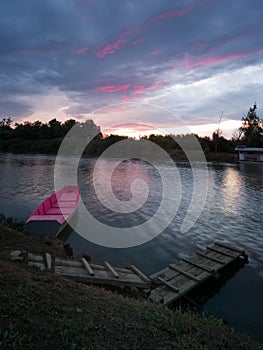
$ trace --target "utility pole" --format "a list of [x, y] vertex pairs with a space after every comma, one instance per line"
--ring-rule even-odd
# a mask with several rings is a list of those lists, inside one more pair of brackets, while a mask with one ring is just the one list
[[220, 124], [223, 114], [223, 110], [219, 119], [218, 126], [218, 128], [215, 133], [216, 137], [215, 138], [215, 152], [219, 151], [218, 150], [218, 143], [220, 132], [220, 127], [219, 129], [220, 125]]

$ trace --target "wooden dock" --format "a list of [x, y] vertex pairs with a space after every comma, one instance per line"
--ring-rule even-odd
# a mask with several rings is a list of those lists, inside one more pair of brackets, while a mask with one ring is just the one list
[[94, 264], [87, 261], [84, 257], [79, 261], [68, 259], [53, 257], [48, 253], [41, 255], [18, 251], [11, 251], [11, 260], [25, 260], [28, 265], [37, 267], [42, 270], [48, 270], [52, 271], [57, 275], [72, 279], [79, 282], [95, 285], [120, 286], [136, 287], [144, 291], [143, 295], [147, 294], [148, 298], [155, 303], [159, 303], [163, 305], [168, 305], [176, 301], [201, 284], [211, 278], [217, 275], [224, 268], [238, 259], [248, 259], [245, 251], [231, 246], [221, 242], [216, 242], [202, 251], [198, 252], [189, 258], [184, 258], [170, 265], [148, 277], [136, 267], [132, 265], [128, 268], [114, 267], [106, 261], [102, 264]]
[[245, 251], [220, 242], [217, 242], [206, 248], [206, 250], [196, 253], [191, 257], [187, 259], [182, 259], [173, 264], [171, 264], [162, 270], [150, 276], [151, 279], [155, 286], [150, 292], [149, 299], [156, 303], [160, 303], [164, 305], [168, 305], [174, 302], [201, 284], [217, 274], [221, 270], [238, 259], [248, 259]]
[[92, 264], [88, 262], [84, 257], [81, 262], [69, 260], [64, 260], [59, 258], [55, 258], [55, 263], [54, 270], [55, 274], [70, 278], [76, 281], [84, 283], [93, 284], [116, 286], [127, 286], [146, 289], [151, 285], [151, 280], [139, 270], [139, 269], [132, 265], [128, 268], [113, 267], [109, 262], [105, 261], [104, 264]]

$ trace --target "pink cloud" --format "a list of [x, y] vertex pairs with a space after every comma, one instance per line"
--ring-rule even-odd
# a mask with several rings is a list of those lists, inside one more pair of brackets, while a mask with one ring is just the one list
[[98, 87], [96, 89], [101, 92], [112, 93], [116, 92], [125, 91], [129, 89], [130, 88], [130, 84], [124, 84], [122, 85], [106, 85]]
[[224, 62], [230, 61], [231, 60], [245, 58], [249, 57], [253, 55], [253, 53], [249, 52], [250, 53], [237, 54], [233, 54], [221, 57], [215, 57], [217, 56], [206, 58], [207, 59], [202, 59], [196, 62], [194, 62], [192, 63], [189, 58], [187, 58], [184, 60], [184, 64], [186, 69], [190, 69], [199, 66], [209, 66]]
[[141, 94], [145, 92], [145, 86], [143, 85], [135, 85], [134, 88], [134, 92], [136, 95]]
[[146, 90], [155, 90], [159, 87], [163, 86], [163, 85], [169, 81], [166, 80], [159, 80], [161, 81], [157, 81], [155, 82], [151, 85], [146, 88]]
[[134, 98], [139, 95], [143, 94], [148, 91], [152, 91], [157, 89], [162, 86], [169, 81], [165, 80], [159, 80], [161, 81], [157, 81], [150, 85], [146, 86], [142, 84], [135, 85], [131, 87], [133, 90], [132, 94], [130, 96], [126, 95], [123, 95], [122, 97], [122, 101], [124, 102], [128, 102], [129, 100]]
[[84, 48], [81, 48], [77, 50], [76, 49], [76, 53], [81, 54], [83, 54], [89, 50], [90, 49], [86, 47], [82, 47]]
[[156, 50], [152, 51], [148, 54], [151, 55], [155, 55], [159, 53], [161, 51], [159, 50]]
[[136, 40], [132, 41], [132, 45], [136, 45], [145, 40], [144, 39], [142, 36], [141, 38], [139, 38]]
[[154, 17], [149, 21], [152, 23], [154, 23], [162, 20], [171, 18], [175, 17], [179, 17], [184, 15], [188, 13], [190, 11], [190, 7], [185, 7], [179, 10], [174, 10], [168, 11], [160, 15]]
[[151, 91], [156, 90], [167, 83], [169, 81], [165, 80], [161, 80], [155, 82], [150, 85], [138, 84], [133, 85], [129, 84], [115, 85], [113, 84], [100, 86], [95, 89], [97, 90], [104, 93], [115, 93], [122, 92], [130, 90], [132, 94], [127, 94], [122, 95], [122, 102], [128, 102], [129, 100], [134, 98], [139, 95], [143, 94], [148, 91]]
[[96, 53], [97, 57], [102, 58], [103, 58], [107, 55], [115, 53], [116, 50], [120, 49], [120, 48], [123, 44], [127, 42], [128, 41], [124, 38], [131, 34], [131, 32], [129, 31], [124, 31], [116, 41], [107, 45], [107, 46], [100, 50]]
[[129, 97], [128, 95], [123, 95], [122, 97], [122, 101], [123, 103], [128, 102], [130, 98]]
[[168, 19], [175, 17], [179, 17], [183, 16], [192, 10], [191, 9], [190, 7], [185, 7], [178, 10], [171, 10], [163, 13], [157, 16], [153, 17], [148, 21], [146, 23], [141, 29], [143, 30], [148, 29], [149, 26], [154, 24], [160, 21]]

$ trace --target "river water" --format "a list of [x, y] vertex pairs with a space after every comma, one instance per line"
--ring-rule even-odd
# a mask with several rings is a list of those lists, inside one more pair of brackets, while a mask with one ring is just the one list
[[[175, 260], [187, 256], [217, 240], [224, 241], [234, 246], [243, 248], [249, 256], [249, 263], [242, 268], [217, 291], [203, 306], [204, 312], [223, 319], [237, 329], [263, 342], [263, 317], [263, 217], [263, 166], [259, 164], [230, 164], [208, 163], [208, 189], [206, 201], [200, 216], [188, 232], [181, 233], [180, 228], [192, 198], [193, 186], [192, 168], [186, 163], [177, 163], [177, 169], [182, 191], [179, 208], [174, 218], [161, 234], [144, 244], [129, 248], [109, 248], [87, 241], [70, 227], [66, 229], [67, 237], [66, 242], [72, 246], [75, 256], [86, 254], [91, 256], [94, 262], [108, 261], [114, 265], [125, 266], [133, 264], [148, 274], [154, 273]], [[86, 158], [80, 161], [78, 172], [78, 183], [83, 201], [89, 213], [106, 226], [124, 228], [139, 225], [150, 219], [159, 208], [162, 197], [163, 184], [157, 170], [149, 164], [138, 160], [131, 160], [120, 163], [113, 172], [112, 181], [112, 189], [115, 196], [121, 201], [131, 200], [131, 186], [134, 180], [141, 179], [148, 183], [149, 195], [140, 210], [125, 214], [110, 210], [99, 202], [93, 186], [93, 170], [97, 160]], [[54, 165], [57, 157], [48, 155], [24, 155], [0, 154], [0, 213], [24, 221], [40, 203], [54, 191]], [[103, 166], [106, 175], [110, 163], [116, 160], [104, 160]], [[170, 170], [168, 164], [158, 164], [169, 176]], [[79, 220], [85, 213], [78, 211], [75, 220]], [[198, 176], [203, 176], [202, 170]]]

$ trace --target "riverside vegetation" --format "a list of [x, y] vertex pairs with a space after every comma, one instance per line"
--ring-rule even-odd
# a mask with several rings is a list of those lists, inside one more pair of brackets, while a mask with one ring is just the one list
[[[48, 123], [42, 123], [41, 121], [18, 123], [13, 124], [12, 118], [8, 117], [0, 120], [0, 152], [56, 154], [58, 152], [61, 142], [73, 126], [79, 128], [79, 135], [87, 140], [87, 146], [83, 153], [90, 156], [97, 156], [103, 153], [109, 147], [115, 143], [129, 138], [127, 136], [113, 135], [103, 135], [100, 130], [100, 127], [95, 124], [93, 120], [87, 120], [84, 122], [78, 122], [74, 119], [69, 119], [62, 123], [55, 118], [51, 119]], [[200, 137], [194, 134], [180, 135], [157, 135], [143, 136], [141, 140], [148, 140], [158, 145], [171, 154], [181, 157], [182, 146], [191, 147], [193, 137], [197, 138], [204, 152], [212, 159], [211, 152], [229, 153], [233, 153], [234, 149], [237, 144], [244, 144], [249, 147], [262, 147], [263, 141], [263, 120], [256, 113], [257, 106], [256, 103], [249, 110], [246, 116], [242, 117], [242, 123], [241, 128], [237, 129], [231, 140], [225, 139], [222, 135], [222, 130], [218, 129], [212, 134], [212, 138], [208, 137]], [[141, 141], [130, 138], [130, 143], [138, 143]], [[230, 158], [227, 156], [223, 156], [223, 160]], [[216, 156], [216, 160], [220, 160], [220, 156]]]
[[[106, 149], [117, 142], [128, 139], [130, 144], [140, 146], [140, 143], [146, 140], [150, 141], [160, 146], [170, 154], [174, 156], [178, 156], [179, 161], [182, 157], [185, 159], [182, 149], [182, 144], [186, 147], [191, 147], [193, 137], [197, 138], [204, 152], [207, 154], [214, 152], [226, 153], [231, 154], [236, 144], [235, 140], [226, 140], [225, 138], [214, 133], [212, 140], [208, 137], [200, 137], [194, 134], [178, 135], [154, 135], [144, 136], [139, 140], [118, 135], [102, 135], [99, 128], [92, 119], [82, 123], [76, 122], [73, 118], [62, 123], [54, 118], [47, 123], [43, 123], [39, 121], [33, 122], [17, 123], [12, 127], [12, 120], [5, 120], [0, 123], [0, 152], [21, 153], [57, 154], [62, 141], [70, 129], [74, 126], [78, 127], [83, 137], [87, 139], [87, 146], [84, 151], [84, 155], [93, 156], [98, 156], [103, 153]], [[93, 134], [98, 134], [91, 140]]]
[[24, 264], [10, 261], [9, 257], [10, 251], [16, 249], [38, 253], [48, 252], [54, 255], [66, 257], [62, 242], [54, 238], [42, 236], [30, 236], [0, 224], [0, 240], [1, 244], [0, 257], [0, 349], [67, 349], [71, 350], [80, 349], [172, 349], [211, 349], [234, 350], [263, 349], [263, 345], [256, 343], [247, 337], [236, 332], [221, 321], [212, 317], [202, 318], [190, 312], [184, 312], [180, 310], [171, 310], [157, 306], [145, 301], [128, 298], [102, 288], [83, 285], [65, 279], [48, 272], [43, 272], [29, 267]]

